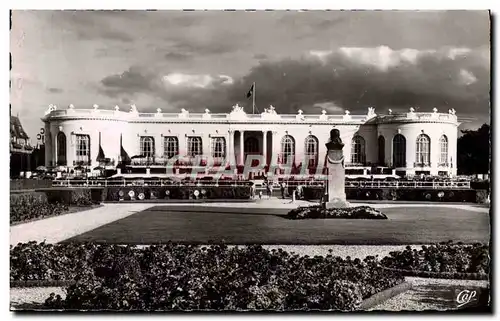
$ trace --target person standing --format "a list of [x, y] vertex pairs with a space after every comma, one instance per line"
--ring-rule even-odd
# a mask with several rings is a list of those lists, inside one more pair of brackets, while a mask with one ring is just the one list
[[296, 191], [296, 197], [299, 199], [303, 198], [302, 197], [302, 185], [298, 185]]
[[285, 199], [285, 195], [286, 183], [283, 181], [280, 186], [281, 190], [281, 195], [283, 199]]

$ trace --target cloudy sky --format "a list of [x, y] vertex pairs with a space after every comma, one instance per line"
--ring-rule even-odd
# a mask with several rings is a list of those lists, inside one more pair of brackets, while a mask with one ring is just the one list
[[34, 137], [42, 124], [40, 118], [51, 102], [62, 109], [73, 103], [76, 108], [92, 108], [93, 103], [110, 110], [117, 104], [126, 111], [133, 102], [141, 112], [153, 112], [159, 107], [165, 112], [178, 112], [181, 108], [200, 113], [207, 107], [212, 112], [228, 112], [236, 102], [245, 107], [246, 112], [251, 112], [251, 102], [245, 96], [253, 81], [257, 84], [256, 104], [260, 112], [272, 103], [279, 113], [296, 113], [300, 108], [306, 113], [320, 113], [323, 108], [329, 113], [366, 113], [367, 107], [374, 106], [377, 113], [386, 113], [388, 108], [404, 111], [413, 106], [422, 111], [430, 111], [435, 107], [444, 112], [453, 107], [459, 116], [471, 118], [465, 127], [476, 127], [489, 120], [490, 55], [490, 30], [489, 13], [485, 11], [426, 12], [366, 11], [253, 12], [97, 11], [14, 11], [12, 16], [11, 47], [12, 58], [11, 91], [12, 114], [19, 115], [28, 134]]

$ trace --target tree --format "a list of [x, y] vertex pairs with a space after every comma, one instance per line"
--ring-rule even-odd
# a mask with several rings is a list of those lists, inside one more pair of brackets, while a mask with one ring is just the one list
[[457, 164], [458, 173], [463, 175], [480, 174], [485, 174], [490, 172], [491, 148], [491, 139], [490, 126], [487, 124], [483, 124], [478, 130], [463, 130], [461, 131], [463, 135], [458, 139], [457, 146], [457, 151], [458, 157]]

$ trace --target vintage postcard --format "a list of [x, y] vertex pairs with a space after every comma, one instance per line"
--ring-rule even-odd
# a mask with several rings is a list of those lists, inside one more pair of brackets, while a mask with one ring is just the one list
[[490, 195], [491, 182], [490, 77], [490, 11], [276, 11], [12, 10], [10, 34], [10, 306], [12, 311], [246, 311], [298, 311], [399, 312], [404, 311], [491, 312]]

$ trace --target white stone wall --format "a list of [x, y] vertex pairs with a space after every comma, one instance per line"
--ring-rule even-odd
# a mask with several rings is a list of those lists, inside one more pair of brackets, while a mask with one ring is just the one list
[[[154, 136], [156, 156], [162, 156], [164, 151], [164, 136], [175, 136], [179, 139], [179, 155], [187, 155], [187, 137], [192, 136], [202, 137], [204, 154], [209, 155], [211, 151], [211, 137], [221, 136], [226, 138], [227, 156], [233, 154], [236, 159], [240, 159], [241, 151], [239, 131], [245, 131], [245, 139], [251, 135], [257, 137], [261, 151], [263, 147], [263, 133], [271, 132], [267, 139], [268, 151], [272, 151], [272, 155], [267, 155], [269, 160], [280, 152], [282, 138], [286, 135], [291, 135], [295, 141], [296, 164], [304, 161], [306, 136], [313, 135], [318, 139], [319, 155], [319, 163], [322, 164], [326, 155], [326, 145], [331, 130], [335, 128], [339, 130], [344, 144], [344, 156], [347, 164], [351, 162], [351, 141], [356, 133], [365, 139], [366, 163], [378, 163], [378, 138], [381, 134], [385, 139], [385, 164], [392, 166], [392, 139], [399, 131], [406, 139], [406, 169], [409, 174], [421, 169], [414, 169], [415, 157], [416, 137], [423, 132], [431, 138], [431, 167], [422, 169], [436, 174], [440, 171], [446, 171], [456, 176], [456, 164], [457, 122], [449, 121], [447, 114], [441, 114], [446, 121], [437, 120], [436, 114], [431, 115], [433, 121], [408, 121], [373, 121], [365, 125], [363, 117], [352, 120], [344, 121], [340, 118], [332, 122], [317, 118], [321, 121], [279, 120], [266, 122], [257, 119], [237, 120], [228, 118], [218, 121], [203, 120], [201, 117], [184, 121], [178, 119], [156, 118], [149, 115], [143, 118], [127, 113], [107, 111], [107, 114], [96, 115], [92, 113], [80, 116], [78, 112], [49, 114], [46, 118], [46, 160], [57, 163], [57, 134], [61, 131], [65, 133], [67, 140], [67, 165], [72, 167], [76, 158], [75, 134], [89, 134], [91, 141], [91, 156], [92, 166], [98, 166], [96, 159], [99, 143], [99, 132], [101, 132], [101, 145], [107, 157], [114, 160], [116, 165], [119, 159], [121, 134], [124, 148], [131, 157], [140, 154], [140, 136]], [[448, 167], [438, 167], [440, 151], [439, 140], [444, 133], [448, 139]]]
[[[378, 125], [378, 133], [384, 137], [386, 141], [385, 152], [385, 159], [388, 164], [392, 164], [393, 138], [399, 133], [405, 137], [406, 141], [406, 162], [407, 172], [410, 174], [420, 170], [430, 171], [432, 175], [437, 175], [440, 170], [449, 171], [452, 175], [456, 175], [456, 161], [457, 153], [456, 149], [457, 141], [457, 126], [452, 124], [442, 123], [411, 123], [389, 124]], [[418, 136], [422, 133], [428, 135], [431, 141], [430, 147], [431, 151], [430, 156], [431, 167], [415, 168], [414, 164], [416, 160], [416, 141]], [[453, 167], [442, 168], [438, 167], [440, 152], [439, 138], [444, 134], [448, 139], [448, 163], [453, 163]]]

